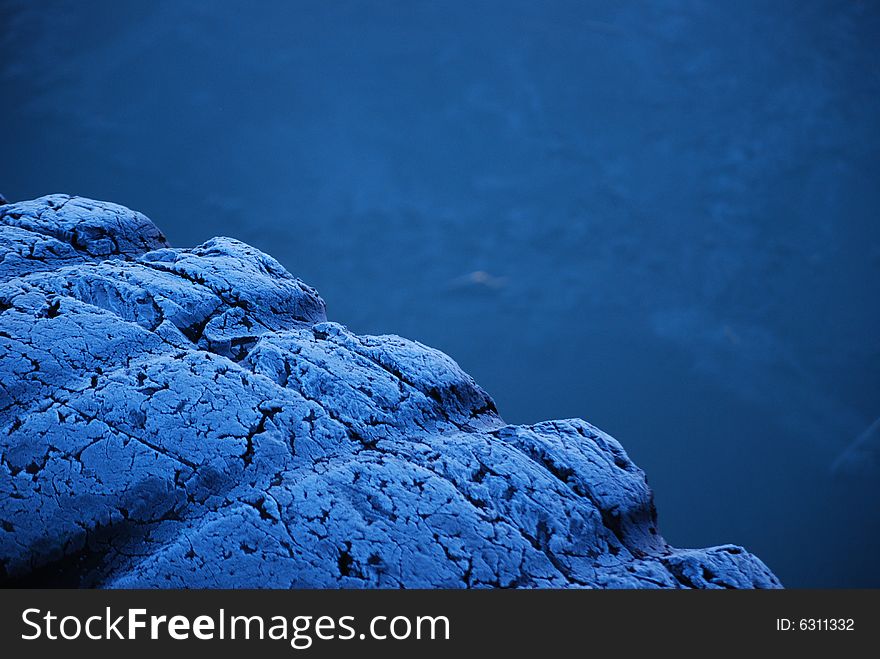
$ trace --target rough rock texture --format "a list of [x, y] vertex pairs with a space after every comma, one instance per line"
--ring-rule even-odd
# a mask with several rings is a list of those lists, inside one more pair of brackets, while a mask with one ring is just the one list
[[506, 426], [489, 397], [446, 354], [395, 336], [358, 336], [327, 319], [321, 297], [265, 254], [230, 238], [215, 238], [194, 249], [172, 249], [148, 218], [117, 205], [61, 195], [0, 206], [0, 576], [7, 584], [124, 587], [779, 587], [779, 582], [762, 562], [735, 545], [689, 551], [670, 548], [657, 531], [655, 508], [643, 475], [615, 440], [582, 420], [549, 421], [531, 426]]

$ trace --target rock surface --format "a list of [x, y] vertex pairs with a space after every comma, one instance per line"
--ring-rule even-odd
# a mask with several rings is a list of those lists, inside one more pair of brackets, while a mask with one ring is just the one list
[[510, 427], [499, 417], [491, 398], [444, 353], [395, 336], [358, 336], [326, 318], [323, 299], [268, 256], [232, 238], [215, 238], [194, 249], [173, 249], [146, 216], [113, 204], [60, 195], [0, 206], [0, 574], [6, 584], [119, 587], [657, 587], [736, 588], [781, 586], [763, 562], [735, 545], [685, 551], [669, 547], [657, 530], [655, 509], [644, 476], [614, 439], [578, 419]]

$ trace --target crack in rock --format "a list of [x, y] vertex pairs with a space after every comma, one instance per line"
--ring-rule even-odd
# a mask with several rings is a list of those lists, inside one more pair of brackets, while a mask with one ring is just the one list
[[106, 587], [422, 587], [776, 588], [781, 583], [761, 561], [737, 546], [682, 551], [669, 546], [658, 532], [652, 495], [642, 474], [616, 440], [578, 418], [510, 427], [499, 416], [491, 398], [444, 353], [396, 336], [358, 336], [326, 318], [323, 299], [269, 256], [236, 240], [217, 237], [193, 249], [173, 249], [148, 218], [121, 206], [64, 194], [18, 203], [0, 203], [0, 581], [7, 585]]

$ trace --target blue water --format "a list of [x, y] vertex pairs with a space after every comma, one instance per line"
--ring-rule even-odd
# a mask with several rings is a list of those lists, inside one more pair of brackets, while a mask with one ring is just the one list
[[880, 7], [870, 2], [428, 2], [244, 2], [0, 0], [0, 190], [13, 201], [60, 191], [116, 201], [148, 213], [176, 245], [194, 245], [216, 235], [231, 235], [260, 247], [323, 294], [331, 317], [362, 333], [398, 333], [446, 350], [494, 396], [503, 416], [513, 423], [579, 415], [615, 435], [647, 473], [657, 497], [662, 531], [677, 546], [742, 543], [765, 560], [788, 586], [880, 586], [880, 501], [876, 463], [852, 474], [832, 475], [833, 460], [880, 415]]

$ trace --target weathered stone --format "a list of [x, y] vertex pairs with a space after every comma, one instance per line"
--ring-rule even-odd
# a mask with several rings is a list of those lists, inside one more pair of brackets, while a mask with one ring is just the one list
[[659, 535], [652, 497], [642, 474], [615, 440], [582, 420], [551, 421], [529, 426], [506, 426], [488, 395], [447, 356], [421, 344], [394, 336], [358, 336], [326, 318], [321, 297], [262, 252], [229, 238], [215, 238], [194, 249], [172, 249], [148, 218], [120, 206], [62, 195], [0, 206], [0, 573], [8, 583], [119, 587], [779, 587], [779, 582], [762, 562], [735, 545], [702, 550], [674, 550]]

